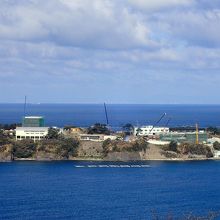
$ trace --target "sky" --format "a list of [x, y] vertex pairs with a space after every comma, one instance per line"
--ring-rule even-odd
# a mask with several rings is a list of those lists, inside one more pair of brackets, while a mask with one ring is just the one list
[[79, 0], [0, 0], [0, 102], [5, 103], [22, 102], [26, 94], [30, 103], [108, 103], [179, 104], [220, 104], [220, 0]]

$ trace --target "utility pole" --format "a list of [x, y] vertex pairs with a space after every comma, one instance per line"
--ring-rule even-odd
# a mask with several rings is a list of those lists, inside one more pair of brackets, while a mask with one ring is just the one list
[[199, 143], [199, 133], [198, 124], [196, 122], [196, 145], [200, 144]]

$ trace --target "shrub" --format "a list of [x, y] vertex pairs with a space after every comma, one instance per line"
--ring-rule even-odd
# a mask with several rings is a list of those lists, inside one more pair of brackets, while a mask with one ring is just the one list
[[134, 151], [135, 152], [145, 150], [148, 148], [148, 143], [147, 142], [143, 140], [138, 140], [140, 141], [137, 141], [133, 143], [132, 142], [132, 146], [130, 150], [130, 151]]
[[90, 134], [102, 134], [109, 135], [111, 133], [108, 127], [106, 126], [108, 125], [97, 123], [93, 125], [94, 126], [89, 127], [87, 133]]
[[181, 151], [185, 154], [203, 155], [204, 155], [208, 158], [213, 157], [213, 155], [210, 148], [207, 146], [205, 146], [201, 144], [195, 145], [197, 144], [191, 144], [183, 143], [185, 144], [181, 144], [180, 147]]
[[34, 154], [36, 150], [36, 145], [33, 140], [20, 140], [22, 141], [18, 141], [13, 145], [12, 150], [13, 157], [18, 158], [28, 158], [33, 157]]
[[169, 145], [166, 145], [162, 146], [162, 150], [167, 151], [178, 152], [178, 147], [177, 142], [173, 141], [171, 141]]
[[79, 145], [79, 142], [77, 140], [70, 138], [62, 140], [60, 144], [57, 147], [56, 151], [57, 155], [63, 158], [66, 158], [67, 159], [72, 156], [77, 156], [77, 149]]
[[220, 150], [220, 143], [216, 141], [216, 142], [213, 143], [213, 148], [216, 150]]

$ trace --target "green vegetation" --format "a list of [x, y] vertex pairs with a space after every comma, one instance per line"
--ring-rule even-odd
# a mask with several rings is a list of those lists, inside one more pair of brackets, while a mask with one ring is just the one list
[[46, 139], [39, 142], [37, 144], [38, 156], [40, 153], [43, 154], [45, 156], [51, 157], [55, 159], [70, 159], [68, 158], [77, 156], [78, 146], [79, 148], [79, 142], [76, 140], [72, 138], [63, 138], [61, 139]]
[[65, 125], [64, 128], [64, 130], [70, 130], [72, 128], [77, 128], [77, 126], [73, 125]]
[[219, 135], [220, 133], [220, 128], [214, 127], [208, 127], [207, 130], [210, 134], [217, 135]]
[[129, 135], [133, 133], [134, 127], [132, 124], [128, 123], [124, 125], [123, 126], [122, 128], [125, 133], [125, 134]]
[[27, 140], [23, 140], [15, 142], [12, 147], [12, 152], [13, 158], [31, 158], [33, 157], [35, 152], [36, 152], [36, 145], [33, 140], [31, 140], [25, 139]]
[[64, 139], [62, 140], [60, 145], [57, 146], [59, 146], [56, 150], [57, 155], [58, 155], [63, 158], [68, 159], [70, 158], [68, 157], [72, 157], [77, 156], [77, 149], [79, 145], [79, 142], [78, 141], [74, 139], [68, 138], [69, 139]]
[[48, 129], [48, 133], [46, 137], [46, 139], [59, 139], [60, 137], [61, 136], [59, 131], [61, 131], [59, 129], [51, 127], [51, 128]]
[[213, 143], [213, 147], [214, 149], [219, 151], [220, 149], [220, 143], [216, 141], [216, 142]]
[[137, 131], [136, 136], [137, 136], [143, 131], [141, 130], [143, 129], [139, 128], [135, 131]]
[[170, 151], [177, 152], [177, 148], [178, 146], [176, 141], [171, 141], [169, 145], [168, 146], [168, 151]]
[[17, 125], [18, 127], [22, 125], [20, 124], [12, 123], [14, 124], [0, 124], [0, 129], [7, 130], [16, 129]]
[[[40, 141], [34, 142], [33, 140], [29, 139], [18, 141], [9, 140], [9, 139], [3, 136], [2, 132], [0, 132], [0, 144], [1, 142], [0, 149], [0, 157], [1, 159], [1, 155], [5, 155], [5, 153], [10, 152], [11, 156], [11, 158], [16, 159], [22, 158], [31, 159], [43, 158], [54, 159], [70, 159], [68, 158], [77, 156], [78, 149], [79, 145], [79, 141], [75, 139], [71, 138], [64, 138], [60, 136], [56, 139], [55, 138], [51, 139], [45, 139]], [[49, 137], [53, 138], [51, 137], [56, 137], [56, 135], [52, 136]]]
[[88, 128], [87, 133], [90, 134], [101, 134], [110, 135], [110, 131], [108, 127], [106, 126], [108, 125], [97, 123], [92, 126]]
[[144, 151], [148, 148], [148, 144], [145, 140], [141, 139], [131, 143], [132, 142], [127, 142], [119, 140], [112, 141], [109, 139], [108, 139], [104, 141], [102, 145], [103, 149], [103, 152], [104, 156], [107, 156], [108, 153], [113, 152], [139, 152], [144, 150]]
[[[168, 145], [166, 145], [162, 147], [162, 150], [166, 152], [174, 152], [179, 155], [203, 155], [207, 157], [208, 158], [213, 157], [213, 154], [210, 148], [207, 146], [201, 144], [195, 145], [197, 144], [182, 143], [178, 145], [174, 142], [172, 142]], [[164, 152], [163, 153], [164, 155]]]
[[3, 129], [0, 129], [0, 146], [11, 143], [11, 138], [4, 134], [4, 133]]

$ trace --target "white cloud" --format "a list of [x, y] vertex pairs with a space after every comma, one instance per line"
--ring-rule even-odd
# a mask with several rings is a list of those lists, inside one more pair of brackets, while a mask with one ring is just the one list
[[160, 9], [176, 7], [187, 6], [193, 5], [196, 2], [193, 0], [151, 0], [129, 0], [129, 1], [131, 4], [132, 5], [138, 8], [138, 9], [151, 11], [154, 10], [160, 10]]
[[[79, 47], [83, 47], [115, 49], [138, 47], [153, 47], [158, 44], [151, 39], [150, 38], [150, 31], [137, 14], [133, 14], [125, 7], [118, 7], [117, 2], [108, 0], [96, 0], [90, 1], [86, 0], [82, 1], [76, 0], [72, 1], [60, 0], [48, 0], [45, 4], [45, 1], [40, 0], [38, 1], [31, 1], [27, 4], [22, 3], [13, 5], [4, 4], [1, 10], [0, 19], [0, 38], [4, 39], [34, 41], [51, 41], [57, 44]], [[7, 10], [7, 13], [2, 13]]]
[[[154, 87], [154, 82], [159, 87], [165, 87], [171, 88], [173, 84], [189, 83], [191, 88], [194, 80], [204, 84], [206, 79], [211, 86], [214, 82], [208, 77], [211, 73], [214, 79], [219, 79], [218, 75], [220, 68], [219, 60], [220, 48], [220, 11], [216, 0], [214, 4], [208, 3], [202, 0], [156, 0], [152, 1], [130, 0], [35, 0], [12, 0], [0, 2], [0, 85], [13, 83], [17, 88], [21, 84], [25, 89], [25, 84], [36, 84], [40, 86], [45, 82], [45, 88], [54, 84], [58, 87], [63, 83], [62, 89], [66, 86], [71, 90], [73, 85], [77, 85], [79, 90], [86, 95], [87, 84], [91, 84], [95, 88], [104, 88], [104, 82], [108, 82], [110, 92], [110, 85], [115, 86], [119, 94], [125, 94], [132, 87], [140, 88], [140, 94], [145, 94], [147, 86]], [[128, 90], [120, 92], [120, 84]]]

